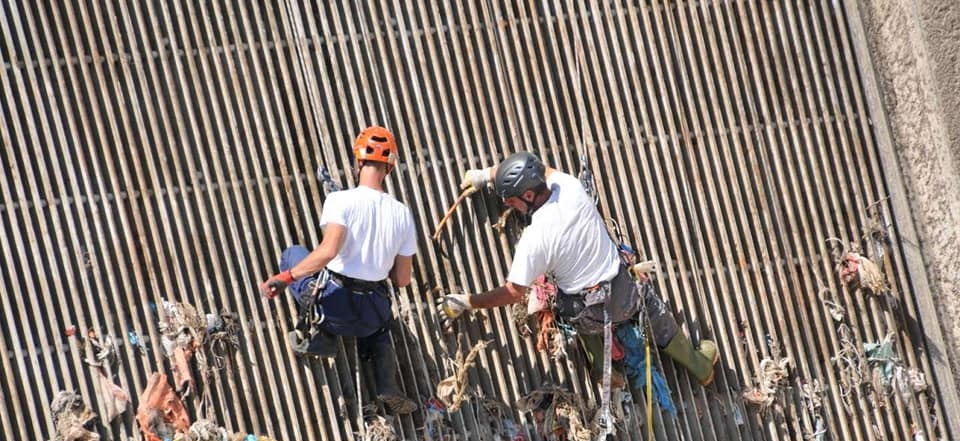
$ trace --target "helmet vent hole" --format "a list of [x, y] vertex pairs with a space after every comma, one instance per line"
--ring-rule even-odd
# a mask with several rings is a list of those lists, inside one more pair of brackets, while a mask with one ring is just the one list
[[365, 150], [366, 154], [373, 154], [374, 152], [374, 148], [369, 146], [367, 146]]
[[382, 156], [387, 157], [389, 157], [391, 153], [392, 152], [388, 149], [384, 149], [382, 152]]
[[380, 136], [372, 136], [370, 139], [377, 142], [381, 143], [385, 143], [389, 141], [388, 140], [386, 137]]

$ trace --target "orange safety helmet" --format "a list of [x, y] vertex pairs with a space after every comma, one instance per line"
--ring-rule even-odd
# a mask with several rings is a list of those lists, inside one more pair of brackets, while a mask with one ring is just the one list
[[387, 172], [391, 172], [398, 158], [398, 149], [393, 134], [386, 128], [379, 126], [371, 126], [362, 130], [354, 141], [353, 152], [359, 169], [361, 161], [373, 161], [387, 164]]

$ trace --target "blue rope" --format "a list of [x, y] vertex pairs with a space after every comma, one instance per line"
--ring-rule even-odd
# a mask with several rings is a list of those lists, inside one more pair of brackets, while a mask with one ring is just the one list
[[[642, 390], [646, 385], [646, 358], [644, 350], [645, 338], [638, 326], [630, 324], [617, 327], [617, 335], [625, 350], [625, 369], [634, 386]], [[652, 378], [654, 395], [660, 407], [674, 417], [678, 416], [677, 411], [672, 401], [667, 383], [655, 363], [652, 367]]]

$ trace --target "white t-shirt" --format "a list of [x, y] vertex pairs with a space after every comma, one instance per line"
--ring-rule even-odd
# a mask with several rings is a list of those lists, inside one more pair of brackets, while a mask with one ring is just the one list
[[416, 233], [411, 212], [406, 206], [388, 194], [368, 187], [360, 186], [352, 189], [335, 192], [329, 194], [324, 205], [320, 220], [321, 229], [331, 223], [346, 226], [346, 238], [337, 256], [326, 265], [328, 269], [352, 278], [368, 281], [379, 281], [387, 278], [397, 256], [413, 256], [416, 251]]
[[586, 193], [578, 179], [565, 173], [554, 171], [546, 181], [552, 192], [551, 198], [532, 215], [531, 224], [525, 228], [517, 245], [510, 271], [507, 280], [515, 284], [529, 287], [538, 276], [545, 273], [554, 273], [558, 289], [568, 293], [575, 293], [604, 281], [611, 280], [619, 272], [620, 260], [616, 246], [610, 238], [603, 221], [592, 200]]

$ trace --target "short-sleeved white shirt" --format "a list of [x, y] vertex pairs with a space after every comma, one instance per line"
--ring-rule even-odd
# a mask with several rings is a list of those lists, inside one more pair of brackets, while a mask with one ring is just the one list
[[320, 220], [320, 227], [323, 228], [332, 223], [342, 225], [346, 228], [346, 236], [338, 255], [326, 265], [328, 269], [352, 278], [369, 281], [379, 281], [387, 278], [397, 256], [413, 256], [416, 251], [416, 233], [412, 215], [409, 208], [388, 194], [365, 186], [359, 186], [353, 189], [334, 192], [329, 194], [324, 205]]
[[538, 276], [545, 273], [551, 273], [555, 276], [557, 287], [566, 293], [575, 293], [604, 281], [611, 280], [619, 272], [620, 260], [616, 246], [610, 238], [602, 218], [578, 179], [565, 173], [554, 171], [546, 181], [553, 194], [532, 216], [531, 224], [525, 228], [517, 245], [507, 281], [529, 287]]

